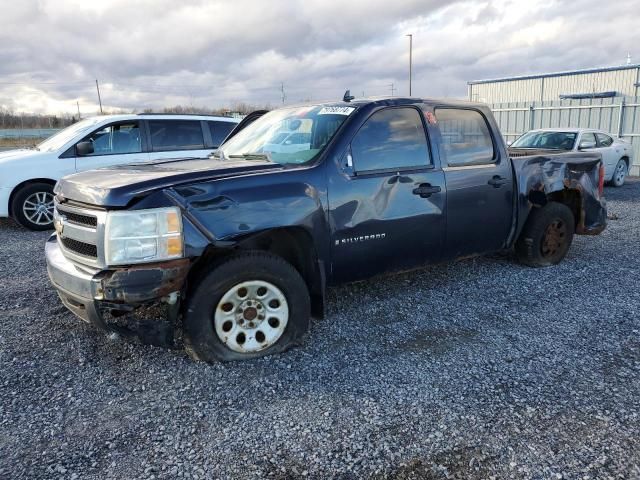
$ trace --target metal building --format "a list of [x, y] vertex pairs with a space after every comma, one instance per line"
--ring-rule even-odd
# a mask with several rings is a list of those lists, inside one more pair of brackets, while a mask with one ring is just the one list
[[532, 101], [542, 102], [576, 98], [602, 98], [618, 96], [627, 97], [636, 97], [640, 95], [640, 64], [631, 64], [613, 67], [598, 68], [532, 75], [473, 81], [468, 82], [468, 94], [470, 100], [493, 104], [502, 103]]
[[494, 114], [505, 140], [513, 140], [527, 131], [536, 128], [566, 128], [573, 127], [592, 128], [606, 131], [631, 143], [633, 147], [633, 161], [629, 170], [632, 175], [640, 175], [640, 64], [628, 64], [623, 66], [494, 79], [468, 82], [469, 100], [488, 103]]

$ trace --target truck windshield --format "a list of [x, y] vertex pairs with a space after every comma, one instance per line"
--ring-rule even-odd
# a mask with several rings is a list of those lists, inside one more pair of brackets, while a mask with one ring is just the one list
[[98, 117], [92, 117], [94, 118], [89, 118], [76, 123], [64, 129], [40, 143], [36, 147], [37, 150], [51, 152], [56, 151], [77, 136], [93, 127], [97, 123], [104, 119]]
[[572, 150], [574, 147], [577, 134], [574, 132], [550, 132], [528, 132], [516, 140], [511, 146], [515, 148], [534, 148], [560, 150]]
[[354, 111], [356, 107], [344, 106], [304, 106], [306, 107], [282, 108], [268, 113], [249, 125], [223, 145], [219, 149], [214, 156], [219, 158], [228, 159], [238, 158], [267, 160], [282, 164], [301, 164], [309, 162], [318, 156], [343, 122]]

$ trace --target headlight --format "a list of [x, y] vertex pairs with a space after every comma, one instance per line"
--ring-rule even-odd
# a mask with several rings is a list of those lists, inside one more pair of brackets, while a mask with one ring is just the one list
[[174, 207], [142, 210], [136, 211], [116, 211], [107, 213], [105, 231], [105, 260], [107, 265], [119, 265], [137, 263], [142, 263], [180, 258], [183, 256], [183, 246], [182, 221], [179, 209]]

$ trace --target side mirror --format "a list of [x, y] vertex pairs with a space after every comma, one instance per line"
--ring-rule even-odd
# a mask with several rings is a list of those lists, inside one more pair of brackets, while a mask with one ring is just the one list
[[85, 156], [94, 153], [94, 147], [92, 142], [90, 141], [83, 141], [76, 144], [76, 154], [79, 156]]
[[583, 150], [592, 149], [596, 147], [596, 142], [590, 141], [582, 141], [579, 145], [579, 150]]

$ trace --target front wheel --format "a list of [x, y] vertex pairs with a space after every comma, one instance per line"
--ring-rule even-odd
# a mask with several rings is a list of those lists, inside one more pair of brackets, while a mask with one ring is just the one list
[[617, 164], [612, 177], [611, 184], [615, 187], [620, 187], [624, 185], [627, 172], [627, 165], [625, 161], [621, 159]]
[[282, 352], [299, 343], [308, 329], [310, 320], [310, 297], [304, 280], [295, 268], [280, 257], [264, 252], [247, 252], [231, 256], [215, 267], [200, 280], [188, 301], [184, 318], [185, 348], [192, 358], [209, 362], [249, 359]]
[[573, 214], [566, 205], [555, 202], [549, 202], [544, 207], [533, 209], [530, 213], [526, 223], [515, 245], [515, 251], [520, 262], [531, 267], [540, 267], [558, 264], [566, 255], [572, 242], [575, 228], [575, 222]]
[[42, 183], [32, 183], [24, 186], [15, 193], [12, 203], [12, 216], [19, 224], [28, 229], [33, 230], [48, 230], [53, 229], [54, 197], [53, 188], [50, 184]]

